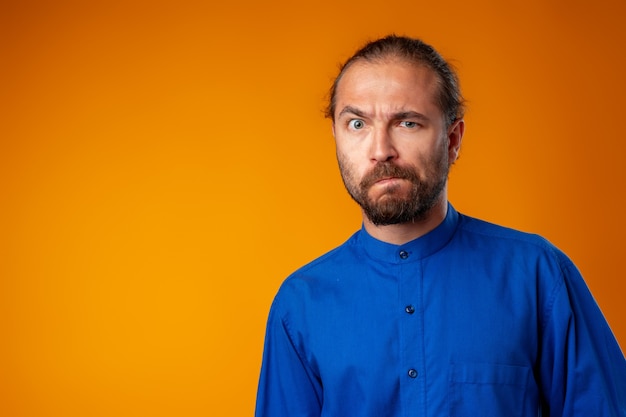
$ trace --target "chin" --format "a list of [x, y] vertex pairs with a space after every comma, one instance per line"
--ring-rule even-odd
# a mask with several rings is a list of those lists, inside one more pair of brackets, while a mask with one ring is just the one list
[[370, 197], [370, 202], [383, 202], [387, 200], [394, 200], [392, 201], [401, 200], [408, 200], [410, 196], [410, 190], [402, 190], [400, 186], [390, 186], [379, 192]]

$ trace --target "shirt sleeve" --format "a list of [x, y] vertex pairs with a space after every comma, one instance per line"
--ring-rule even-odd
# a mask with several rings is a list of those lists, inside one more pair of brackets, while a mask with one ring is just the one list
[[612, 332], [576, 267], [567, 259], [562, 259], [561, 268], [563, 276], [553, 293], [545, 320], [541, 343], [539, 376], [545, 404], [544, 415], [555, 417], [593, 416], [598, 417], [626, 417], [626, 361]]
[[255, 417], [279, 417], [283, 416], [296, 417], [319, 417], [321, 413], [322, 397], [322, 388], [318, 378], [298, 351], [294, 343], [294, 339], [290, 333], [285, 320], [280, 316], [278, 302], [275, 299], [270, 311], [267, 326], [263, 358], [257, 398]]

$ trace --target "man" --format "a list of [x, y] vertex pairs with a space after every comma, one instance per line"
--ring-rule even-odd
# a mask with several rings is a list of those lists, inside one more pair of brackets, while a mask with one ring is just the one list
[[458, 156], [464, 131], [463, 106], [455, 74], [437, 52], [419, 40], [390, 36], [368, 44], [345, 63], [332, 88], [328, 115], [332, 120], [338, 160], [345, 187], [363, 211], [363, 227], [344, 244], [295, 272], [281, 287], [270, 310], [256, 409], [256, 417], [333, 416], [337, 417], [454, 416], [474, 417], [579, 416], [626, 416], [626, 362], [620, 348], [575, 266], [563, 253], [542, 238], [483, 222], [460, 214], [447, 201], [447, 172]]

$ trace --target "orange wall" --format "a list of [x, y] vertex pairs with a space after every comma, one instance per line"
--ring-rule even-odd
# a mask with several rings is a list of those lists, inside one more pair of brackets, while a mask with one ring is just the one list
[[7, 0], [0, 7], [0, 399], [0, 416], [239, 416], [252, 415], [267, 311], [277, 287], [289, 272], [345, 240], [360, 224], [359, 211], [346, 195], [337, 172], [329, 123], [321, 117], [324, 96], [338, 64], [364, 41], [391, 32], [424, 37], [457, 65], [469, 104], [464, 150], [451, 175], [451, 200], [459, 210], [478, 217], [544, 235], [568, 253], [580, 267], [622, 346], [626, 346], [622, 236], [626, 233], [623, 190], [626, 171], [623, 130], [626, 63], [623, 0], [603, 1], [473, 1], [419, 2], [414, 0], [341, 2], [327, 0], [301, 5], [291, 1], [245, 2], [136, 2], [23, 1]]

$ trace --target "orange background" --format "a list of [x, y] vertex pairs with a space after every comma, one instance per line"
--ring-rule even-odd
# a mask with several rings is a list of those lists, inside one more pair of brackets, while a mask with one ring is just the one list
[[4, 0], [0, 10], [0, 416], [252, 416], [267, 310], [280, 283], [294, 269], [344, 241], [360, 224], [360, 213], [345, 193], [338, 174], [329, 122], [322, 117], [325, 95], [339, 63], [365, 41], [392, 32], [421, 37], [436, 46], [458, 69], [469, 106], [463, 152], [451, 175], [450, 199], [461, 212], [546, 236], [577, 262], [622, 346], [626, 345], [622, 236], [626, 233], [623, 187], [626, 171], [623, 131], [626, 63], [623, 1], [411, 1], [222, 2], [146, 1], [92, 2]]

